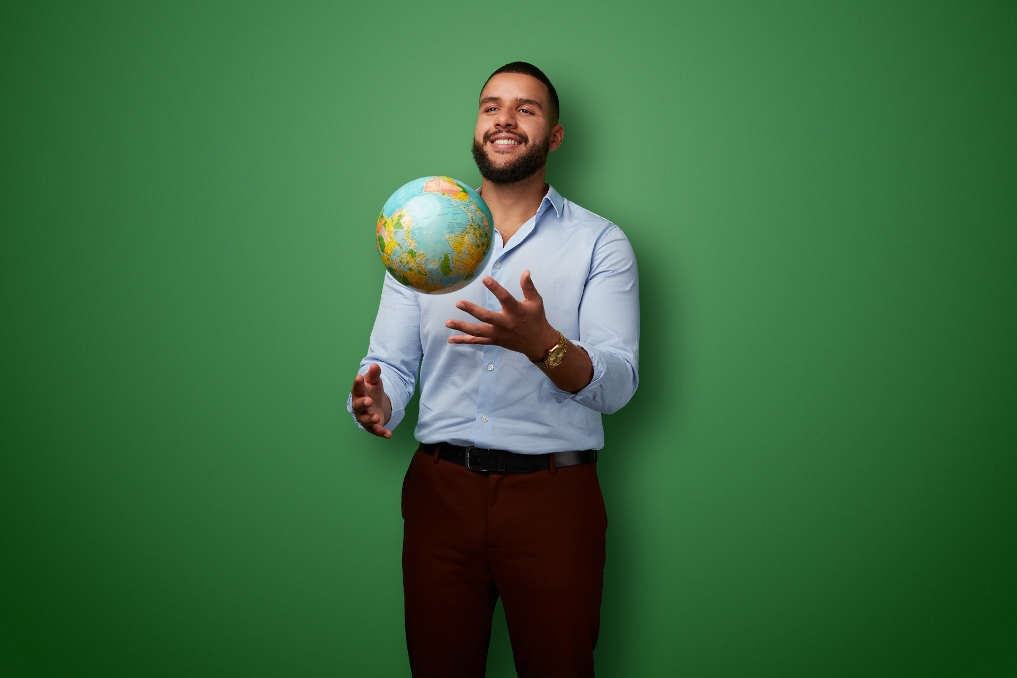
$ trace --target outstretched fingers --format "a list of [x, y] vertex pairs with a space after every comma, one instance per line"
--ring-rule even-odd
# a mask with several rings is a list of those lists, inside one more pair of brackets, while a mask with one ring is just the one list
[[488, 276], [483, 279], [484, 284], [500, 302], [504, 310], [510, 312], [514, 311], [518, 308], [519, 302], [502, 286], [495, 280]]
[[541, 298], [532, 280], [531, 274], [529, 270], [525, 270], [520, 277], [520, 284], [524, 298], [528, 301], [534, 301]]
[[355, 377], [351, 391], [351, 406], [356, 420], [365, 430], [379, 437], [391, 439], [392, 433], [382, 425], [383, 414], [379, 411], [385, 401], [381, 373], [381, 367], [376, 363], [372, 363], [365, 374], [359, 374]]
[[482, 322], [489, 323], [495, 318], [497, 314], [489, 310], [470, 302], [464, 300], [457, 302], [457, 308], [467, 313]]
[[453, 344], [470, 344], [493, 345], [495, 340], [487, 337], [484, 337], [465, 335], [454, 335], [448, 338], [448, 343]]
[[475, 337], [483, 337], [488, 338], [492, 336], [494, 329], [492, 325], [485, 323], [482, 324], [470, 323], [455, 319], [447, 321], [446, 326], [450, 329], [456, 330]]

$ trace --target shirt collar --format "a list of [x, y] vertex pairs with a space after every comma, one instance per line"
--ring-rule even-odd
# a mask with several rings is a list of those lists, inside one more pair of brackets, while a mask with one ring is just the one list
[[[550, 185], [538, 208], [535, 217], [539, 217], [545, 210], [547, 204], [552, 205], [557, 215], [560, 219], [564, 205], [565, 199]], [[477, 191], [478, 195], [482, 192], [478, 187]]]
[[560, 219], [564, 205], [564, 199], [550, 184], [548, 190], [543, 199], [540, 208], [538, 208], [538, 216], [544, 208], [544, 205], [548, 203], [552, 205], [557, 215]]

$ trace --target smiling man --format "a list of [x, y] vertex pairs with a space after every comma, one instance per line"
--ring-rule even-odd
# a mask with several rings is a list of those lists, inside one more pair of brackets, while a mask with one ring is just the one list
[[404, 481], [402, 503], [404, 530], [403, 564], [407, 641], [412, 674], [419, 677], [484, 676], [495, 602], [502, 597], [518, 676], [593, 676], [593, 651], [598, 638], [607, 519], [596, 471], [597, 452], [604, 444], [601, 416], [625, 406], [637, 387], [639, 318], [637, 269], [633, 251], [619, 227], [565, 199], [545, 182], [547, 156], [564, 142], [557, 93], [545, 74], [529, 63], [515, 62], [496, 70], [482, 88], [472, 153], [482, 176], [481, 192], [492, 213], [496, 230], [493, 254], [481, 284], [472, 284], [455, 295], [421, 295], [386, 277], [369, 351], [352, 386], [348, 407], [362, 429], [388, 439], [414, 392], [418, 367], [421, 385], [420, 412], [415, 432], [419, 444]]

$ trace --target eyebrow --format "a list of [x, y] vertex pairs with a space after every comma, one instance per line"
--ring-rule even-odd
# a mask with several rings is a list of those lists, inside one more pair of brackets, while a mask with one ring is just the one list
[[[532, 105], [543, 110], [542, 104], [536, 100], [524, 98], [518, 98], [513, 101], [519, 104], [527, 104]], [[497, 102], [501, 101], [500, 97], [489, 96], [481, 99], [480, 104], [482, 105], [486, 103]]]

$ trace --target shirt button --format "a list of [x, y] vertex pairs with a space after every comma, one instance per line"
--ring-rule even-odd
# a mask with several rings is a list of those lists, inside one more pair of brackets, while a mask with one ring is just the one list
[[487, 366], [487, 370], [489, 371], [493, 371], [494, 369], [494, 368], [493, 364], [488, 364]]
[[499, 269], [501, 268], [501, 264], [502, 263], [498, 262], [494, 264], [494, 268]]
[[488, 417], [486, 416], [482, 416], [481, 419], [482, 422], [488, 422]]

